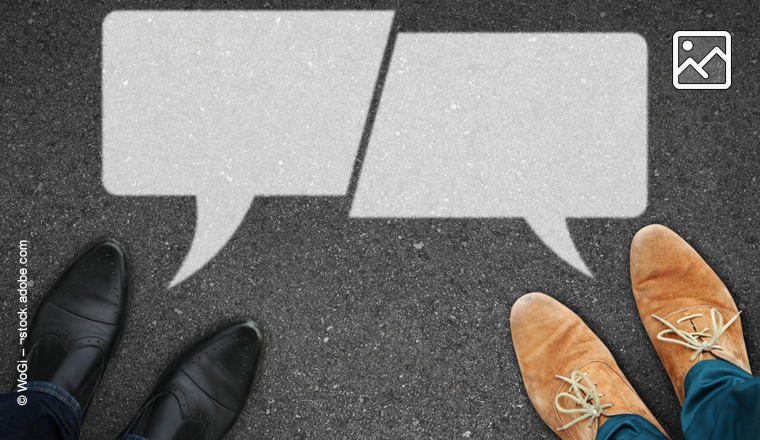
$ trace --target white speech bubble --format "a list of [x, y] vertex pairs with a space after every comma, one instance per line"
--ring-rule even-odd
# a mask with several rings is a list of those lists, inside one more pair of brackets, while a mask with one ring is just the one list
[[108, 14], [103, 24], [103, 185], [115, 195], [196, 195], [197, 207], [196, 229], [190, 251], [170, 285], [180, 282], [207, 263], [235, 233], [255, 196], [288, 195], [342, 195], [346, 193], [394, 13], [386, 11], [363, 12], [341, 11], [250, 12], [246, 11], [125, 11]]
[[565, 223], [568, 217], [633, 217], [642, 214], [647, 202], [647, 50], [645, 40], [637, 34], [583, 33], [443, 34], [402, 34], [398, 36], [351, 213], [351, 217], [524, 217], [538, 236], [565, 261], [587, 275], [592, 276], [575, 247]]

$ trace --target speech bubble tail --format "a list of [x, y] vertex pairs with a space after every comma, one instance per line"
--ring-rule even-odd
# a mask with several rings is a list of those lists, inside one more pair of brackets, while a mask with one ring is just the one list
[[534, 232], [542, 241], [562, 259], [588, 277], [594, 278], [593, 273], [588, 269], [578, 251], [567, 228], [566, 220], [562, 219], [559, 221], [553, 217], [542, 217], [538, 216], [525, 219]]
[[227, 191], [222, 194], [209, 193], [196, 196], [197, 213], [195, 233], [190, 249], [178, 271], [168, 286], [173, 287], [186, 279], [209, 262], [224, 246], [233, 235], [243, 220], [254, 197], [248, 194], [236, 194], [232, 191]]

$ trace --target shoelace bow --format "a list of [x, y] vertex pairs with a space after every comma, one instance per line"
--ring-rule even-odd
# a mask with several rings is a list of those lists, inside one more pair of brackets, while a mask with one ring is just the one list
[[[555, 406], [559, 412], [570, 414], [581, 414], [579, 417], [559, 428], [558, 431], [565, 430], [580, 422], [590, 418], [589, 428], [591, 428], [596, 420], [602, 415], [609, 416], [609, 414], [605, 414], [604, 410], [614, 405], [612, 404], [601, 405], [600, 398], [605, 394], [599, 394], [596, 389], [596, 385], [588, 378], [588, 373], [583, 373], [579, 371], [573, 371], [569, 378], [558, 375], [554, 376], [570, 384], [569, 392], [558, 394], [555, 399]], [[561, 397], [566, 397], [574, 401], [581, 408], [567, 409], [560, 406], [559, 401]], [[585, 381], [585, 386], [581, 384], [581, 380]]]
[[[651, 315], [669, 328], [657, 334], [657, 340], [679, 344], [696, 351], [689, 361], [692, 362], [703, 352], [709, 352], [714, 349], [723, 350], [722, 346], [716, 345], [718, 339], [739, 316], [741, 311], [732, 318], [724, 325], [722, 314], [716, 309], [712, 307], [711, 312], [713, 334], [706, 333], [710, 330], [709, 326], [701, 331], [688, 332], [678, 329], [664, 319], [654, 315]], [[703, 316], [703, 313], [686, 316], [676, 321], [676, 326], [684, 321]], [[678, 336], [684, 339], [684, 341], [665, 337], [663, 336], [670, 333], [674, 333]], [[700, 339], [710, 337], [706, 342]]]

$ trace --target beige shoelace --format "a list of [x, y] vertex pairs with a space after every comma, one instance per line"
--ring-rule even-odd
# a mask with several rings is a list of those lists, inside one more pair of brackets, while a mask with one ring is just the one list
[[[588, 373], [583, 373], [579, 371], [573, 371], [569, 379], [558, 375], [554, 376], [570, 384], [569, 393], [561, 393], [556, 396], [555, 401], [555, 406], [558, 411], [567, 414], [581, 414], [580, 416], [557, 430], [565, 430], [579, 422], [583, 421], [590, 418], [589, 429], [601, 415], [610, 416], [604, 413], [604, 409], [614, 406], [611, 404], [601, 405], [600, 398], [605, 395], [597, 393], [596, 386], [588, 377]], [[559, 401], [561, 397], [566, 397], [574, 401], [581, 408], [567, 409], [560, 406]], [[581, 384], [581, 380], [585, 381], [585, 386]]]
[[[741, 312], [738, 313], [723, 326], [723, 315], [716, 309], [712, 307], [711, 312], [713, 334], [706, 333], [710, 330], [709, 326], [701, 331], [689, 332], [678, 329], [664, 319], [655, 315], [651, 315], [669, 328], [657, 334], [657, 340], [679, 344], [696, 351], [689, 361], [692, 362], [703, 352], [709, 352], [714, 349], [723, 350], [722, 346], [716, 345], [718, 339], [739, 316]], [[677, 325], [684, 321], [703, 316], [703, 314], [694, 314], [682, 318], [676, 321]], [[683, 339], [681, 340], [663, 337], [665, 334], [674, 333]], [[709, 337], [710, 339], [706, 341], [700, 339]]]

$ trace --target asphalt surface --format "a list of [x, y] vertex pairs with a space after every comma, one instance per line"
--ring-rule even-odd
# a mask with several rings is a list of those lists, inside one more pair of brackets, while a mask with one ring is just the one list
[[[550, 294], [579, 314], [610, 348], [627, 377], [673, 439], [681, 439], [678, 400], [640, 322], [630, 286], [628, 251], [634, 232], [650, 223], [664, 223], [688, 240], [721, 277], [739, 304], [751, 365], [760, 369], [760, 304], [755, 297], [760, 282], [758, 148], [760, 125], [760, 17], [756, 7], [728, 8], [715, 1], [679, 5], [609, 2], [373, 2], [122, 2], [5, 1], [0, 7], [0, 236], [3, 290], [0, 300], [0, 387], [11, 389], [16, 358], [18, 241], [29, 240], [32, 298], [39, 299], [73, 258], [96, 238], [113, 237], [125, 244], [132, 262], [132, 307], [125, 338], [108, 368], [83, 427], [83, 439], [113, 438], [131, 419], [165, 364], [187, 343], [226, 320], [252, 316], [265, 331], [267, 347], [254, 392], [230, 439], [452, 438], [495, 439], [553, 438], [525, 395], [509, 331], [509, 310], [516, 298], [533, 290]], [[649, 47], [649, 202], [644, 214], [636, 218], [569, 219], [568, 225], [578, 249], [596, 278], [587, 278], [557, 258], [520, 219], [412, 220], [349, 220], [350, 197], [276, 197], [256, 199], [239, 231], [209, 265], [175, 288], [166, 288], [188, 250], [196, 221], [193, 197], [118, 197], [107, 194], [101, 183], [100, 43], [102, 18], [119, 9], [396, 9], [396, 30], [437, 32], [618, 31], [641, 33]], [[733, 84], [729, 90], [699, 91], [675, 90], [671, 78], [672, 33], [686, 29], [729, 30], [733, 36]]]

